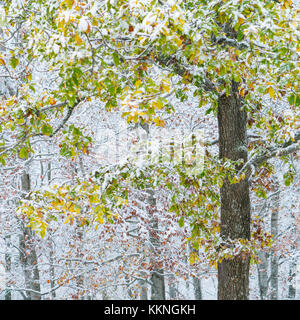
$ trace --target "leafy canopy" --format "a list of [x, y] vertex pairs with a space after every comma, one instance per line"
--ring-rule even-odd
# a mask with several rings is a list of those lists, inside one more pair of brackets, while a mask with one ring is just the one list
[[[112, 0], [94, 1], [21, 0], [5, 3], [4, 34], [7, 40], [17, 29], [22, 35], [22, 46], [1, 54], [0, 59], [1, 66], [11, 77], [22, 78], [22, 86], [18, 93], [6, 99], [2, 104], [0, 112], [1, 130], [12, 133], [16, 142], [9, 146], [2, 142], [0, 160], [4, 165], [7, 155], [17, 153], [20, 158], [25, 159], [32, 153], [31, 139], [40, 135], [52, 137], [63, 128], [78, 105], [87, 102], [104, 103], [106, 110], [119, 109], [128, 122], [152, 122], [159, 126], [166, 126], [163, 116], [176, 108], [170, 97], [175, 94], [178, 100], [184, 101], [192, 94], [199, 102], [199, 106], [208, 106], [208, 112], [216, 112], [218, 96], [230, 93], [232, 80], [239, 83], [239, 93], [244, 99], [244, 106], [251, 116], [251, 125], [264, 132], [268, 142], [281, 143], [294, 138], [293, 131], [297, 126], [300, 102], [299, 87], [299, 11], [291, 0], [278, 1], [270, 0], [189, 1], [185, 0]], [[213, 158], [208, 158], [206, 167], [201, 176], [192, 177], [193, 184], [186, 185], [186, 177], [180, 174], [180, 167], [176, 166], [166, 171], [163, 166], [148, 167], [146, 175], [150, 177], [153, 170], [161, 177], [164, 186], [173, 191], [170, 209], [181, 215], [180, 225], [188, 215], [192, 227], [194, 240], [204, 231], [208, 243], [215, 243], [214, 235], [218, 233], [217, 220], [217, 209], [219, 205], [218, 190], [224, 178], [230, 175], [233, 183], [238, 183], [240, 177], [234, 178], [232, 170], [224, 171], [224, 164]], [[131, 187], [145, 187], [127, 172], [135, 172], [135, 167], [120, 167], [106, 190], [97, 187], [101, 175], [92, 175], [93, 182], [81, 181], [74, 187], [55, 188], [53, 193], [43, 194], [44, 200], [49, 199], [47, 210], [67, 211], [70, 222], [73, 214], [80, 214], [81, 202], [88, 201], [98, 221], [102, 223], [104, 215], [112, 220], [113, 210], [111, 204], [124, 205], [129, 188], [121, 185], [127, 181]], [[75, 158], [78, 150], [87, 151], [92, 142], [80, 129], [70, 126], [63, 131], [64, 138], [60, 146], [62, 156]], [[265, 114], [260, 110], [267, 96], [274, 104], [281, 100], [287, 102], [294, 112], [286, 119], [277, 120], [272, 118], [272, 112]], [[23, 209], [31, 219], [32, 225], [44, 233], [47, 226], [43, 215], [31, 205], [25, 204]], [[32, 65], [36, 65], [56, 80], [47, 86], [47, 90], [41, 90]], [[178, 199], [185, 188], [189, 188], [190, 196], [184, 204]], [[169, 177], [172, 172], [179, 180], [171, 184]], [[197, 184], [201, 179], [207, 184], [205, 188]], [[155, 187], [150, 178], [148, 185]], [[53, 119], [61, 120], [59, 125]], [[255, 145], [253, 152], [259, 152]]]

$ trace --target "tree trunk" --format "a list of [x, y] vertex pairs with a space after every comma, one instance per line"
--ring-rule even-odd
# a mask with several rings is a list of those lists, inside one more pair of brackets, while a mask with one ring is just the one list
[[148, 292], [147, 285], [146, 281], [141, 281], [140, 288], [141, 286], [140, 291], [140, 300], [148, 300]]
[[[199, 276], [197, 277], [193, 275], [192, 276], [192, 280], [194, 291], [195, 300], [202, 300], [201, 280], [201, 278]], [[199, 252], [199, 251], [195, 249], [190, 245], [189, 246], [189, 251], [192, 252], [196, 253], [198, 256]]]
[[[160, 261], [154, 260], [152, 257], [152, 268], [153, 266], [151, 277], [151, 300], [165, 300], [165, 290], [164, 275], [164, 271]], [[158, 251], [160, 246], [159, 235], [158, 224], [157, 220], [153, 215], [155, 211], [156, 205], [156, 199], [154, 195], [154, 191], [151, 189], [147, 189], [148, 198], [148, 202], [150, 207], [148, 211], [150, 216], [150, 237], [149, 241], [150, 241], [153, 253], [153, 257], [159, 257]]]
[[[248, 154], [247, 141], [247, 131], [246, 127], [247, 121], [247, 116], [246, 111], [242, 110], [242, 99], [238, 93], [238, 83], [233, 82], [231, 92], [229, 96], [221, 95], [218, 100], [218, 117], [219, 139], [219, 155], [221, 159], [227, 158], [233, 160], [243, 159], [246, 163]], [[250, 239], [250, 208], [249, 185], [246, 178], [239, 183], [231, 184], [226, 178], [220, 191], [221, 199], [221, 236], [224, 241], [238, 239]], [[220, 263], [218, 263], [218, 299], [240, 300], [244, 300], [248, 299], [249, 291], [249, 272], [250, 258], [245, 255], [240, 255], [229, 259], [225, 259]]]
[[50, 236], [50, 248], [49, 257], [50, 267], [49, 271], [50, 277], [50, 286], [52, 291], [51, 292], [51, 297], [53, 300], [56, 299], [56, 293], [54, 289], [55, 287], [55, 275], [54, 258], [54, 247], [53, 240]]
[[[269, 257], [269, 253], [265, 250], [259, 250], [258, 253], [258, 257], [260, 262], [257, 265], [258, 278], [258, 282], [260, 297], [261, 300], [266, 300], [268, 296], [269, 279], [268, 274]], [[266, 212], [266, 207], [267, 199], [259, 210], [259, 217], [262, 218]]]
[[288, 299], [293, 300], [295, 299], [296, 295], [296, 277], [297, 267], [296, 260], [294, 257], [290, 263], [289, 278], [288, 296]]
[[[50, 250], [49, 255], [50, 269], [49, 267], [50, 280], [51, 294], [51, 298], [52, 300], [56, 299], [56, 293], [54, 289], [55, 287], [55, 269], [54, 264], [55, 260], [55, 254], [54, 249], [55, 251], [54, 242], [54, 241], [52, 237], [52, 231], [49, 231], [49, 244]], [[47, 167], [47, 178], [48, 186], [50, 185], [52, 177], [51, 176], [51, 171], [52, 169], [51, 162], [48, 162]], [[48, 153], [50, 153], [49, 147], [48, 149]]]
[[[271, 291], [270, 294], [270, 299], [273, 300], [278, 300], [278, 257], [274, 249], [275, 248], [272, 248], [271, 253], [271, 261], [270, 282]], [[271, 215], [271, 234], [273, 235], [273, 239], [277, 242], [278, 232], [278, 217], [280, 201], [279, 185], [278, 180], [276, 177], [274, 178], [276, 187], [273, 203]]]
[[5, 238], [6, 249], [5, 256], [5, 270], [6, 280], [5, 287], [6, 285], [5, 292], [5, 300], [12, 300], [10, 287], [11, 275], [11, 248], [10, 250], [11, 244], [11, 239], [10, 235], [6, 235]]
[[268, 257], [266, 252], [264, 251], [260, 251], [259, 250], [258, 255], [260, 262], [257, 266], [258, 276], [258, 282], [260, 295], [260, 299], [263, 300], [267, 299], [268, 285]]
[[169, 278], [169, 299], [171, 300], [175, 300], [177, 295], [177, 283], [176, 279], [174, 275], [171, 275]]
[[[20, 261], [24, 272], [27, 300], [41, 300], [40, 289], [40, 284], [39, 271], [37, 265], [37, 256], [36, 251], [34, 247], [34, 236], [31, 229], [25, 226], [25, 224], [22, 220], [22, 233], [20, 237]], [[21, 182], [22, 190], [27, 193], [30, 191], [30, 178], [28, 173], [24, 173], [21, 178]]]
[[[75, 237], [76, 245], [77, 243], [76, 250], [76, 257], [80, 263], [77, 263], [83, 267], [78, 269], [80, 270], [79, 271], [83, 270], [86, 266], [82, 263], [83, 257], [83, 247], [82, 249], [83, 243], [83, 233], [82, 229], [79, 225], [79, 221], [76, 221]], [[85, 292], [84, 288], [85, 280], [85, 273], [81, 273], [75, 277], [76, 281], [77, 291], [77, 295], [79, 300], [85, 300]]]
[[196, 277], [193, 277], [193, 284], [194, 288], [195, 300], [202, 300], [202, 294], [201, 283], [201, 279]]
[[[149, 227], [150, 233], [149, 240], [152, 252], [151, 265], [152, 268], [150, 281], [151, 283], [151, 300], [166, 300], [165, 287], [164, 274], [163, 265], [160, 259], [159, 251], [160, 249], [160, 245], [159, 232], [158, 221], [154, 214], [156, 210], [156, 199], [154, 190], [149, 186], [146, 190], [147, 197], [146, 202], [147, 203], [146, 208], [149, 217], [150, 223]], [[148, 124], [144, 124], [140, 126], [146, 131], [147, 142], [151, 141], [150, 140], [150, 129]], [[151, 151], [147, 148], [148, 155], [151, 156]], [[141, 294], [146, 296], [146, 290]]]
[[[288, 284], [289, 282], [288, 289], [288, 299], [293, 300], [296, 298], [297, 278], [297, 242], [291, 245], [292, 258], [291, 259], [289, 265], [289, 271]], [[291, 220], [292, 225], [292, 229], [291, 231], [293, 235], [293, 238], [298, 239], [298, 243], [299, 241], [299, 229], [297, 225], [297, 221], [294, 214], [293, 216], [292, 214], [292, 222]]]

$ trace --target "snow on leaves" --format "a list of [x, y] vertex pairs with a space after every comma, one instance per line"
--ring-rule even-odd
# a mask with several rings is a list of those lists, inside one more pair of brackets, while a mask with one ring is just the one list
[[[194, 98], [199, 100], [199, 106], [210, 106], [210, 111], [215, 112], [217, 99], [223, 95], [230, 95], [232, 81], [239, 83], [239, 94], [251, 116], [248, 123], [266, 131], [267, 141], [289, 141], [292, 129], [296, 129], [300, 103], [299, 90], [299, 27], [294, 22], [297, 12], [295, 5], [290, 1], [233, 0], [227, 1], [165, 1], [147, 0], [141, 1], [108, 0], [24, 1], [5, 4], [6, 24], [4, 31], [7, 40], [21, 22], [25, 22], [21, 34], [24, 45], [0, 54], [0, 67], [7, 76], [24, 81], [18, 93], [4, 99], [0, 113], [2, 129], [8, 131], [15, 143], [1, 145], [0, 162], [5, 165], [5, 159], [14, 152], [24, 161], [34, 151], [31, 145], [31, 139], [42, 136], [50, 138], [60, 133], [60, 155], [74, 159], [81, 151], [86, 155], [93, 140], [84, 134], [84, 129], [66, 124], [79, 106], [85, 103], [103, 103], [107, 111], [120, 110], [127, 121], [138, 124], [153, 123], [158, 126], [166, 127], [166, 119], [176, 107], [174, 96], [182, 102], [187, 99], [186, 93], [193, 86]], [[123, 206], [129, 186], [137, 188], [156, 187], [151, 179], [152, 173], [162, 180], [171, 197], [169, 210], [181, 216], [178, 221], [183, 227], [185, 220], [190, 223], [195, 246], [204, 243], [210, 251], [218, 241], [218, 191], [225, 177], [229, 176], [231, 183], [239, 183], [246, 176], [238, 175], [211, 158], [201, 177], [189, 179], [180, 166], [173, 166], [169, 172], [166, 167], [150, 168], [148, 172], [139, 171], [134, 167], [119, 168], [119, 175], [102, 182], [79, 181], [77, 187], [65, 186], [66, 190], [60, 187], [36, 196], [46, 203], [47, 212], [63, 212], [66, 216], [66, 221], [72, 224], [76, 216], [80, 216], [83, 209], [91, 211], [96, 221], [103, 223], [104, 217], [113, 221], [113, 207]], [[264, 115], [259, 106], [267, 96], [275, 103], [281, 100], [288, 102], [295, 112], [288, 129], [281, 130], [288, 121], [271, 120], [272, 114]], [[42, 209], [34, 209], [28, 202], [22, 209], [31, 219], [31, 226], [41, 230], [43, 236], [47, 227]], [[44, 71], [51, 81], [46, 86], [48, 90], [42, 90], [31, 63]], [[253, 153], [259, 152], [259, 147], [253, 144]], [[263, 192], [259, 186], [257, 191], [263, 196]], [[173, 182], [170, 172], [177, 178]], [[238, 243], [249, 248], [250, 244]], [[205, 179], [202, 186], [198, 180]]]

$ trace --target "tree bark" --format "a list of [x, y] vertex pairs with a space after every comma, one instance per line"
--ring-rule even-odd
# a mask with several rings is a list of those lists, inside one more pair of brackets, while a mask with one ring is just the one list
[[169, 299], [171, 300], [175, 300], [177, 295], [177, 283], [176, 279], [174, 275], [171, 275], [169, 278]]
[[[258, 282], [260, 297], [261, 300], [266, 300], [268, 297], [269, 278], [268, 274], [269, 264], [269, 254], [265, 249], [264, 251], [263, 249], [258, 251], [258, 257], [260, 262], [257, 265], [258, 278]], [[259, 209], [259, 217], [262, 218], [266, 213], [266, 206], [267, 200], [262, 204], [262, 208]]]
[[[152, 257], [152, 272], [150, 282], [151, 280], [151, 300], [165, 300], [165, 290], [164, 275], [164, 271], [160, 261], [155, 261]], [[158, 224], [157, 219], [153, 216], [156, 206], [156, 200], [153, 189], [147, 189], [148, 198], [148, 202], [150, 206], [149, 210], [149, 214], [151, 218], [150, 225], [151, 223], [150, 230], [150, 237], [149, 241], [150, 241], [153, 253], [153, 257], [159, 257], [158, 251], [160, 246], [159, 235]]]
[[258, 255], [260, 262], [257, 266], [258, 276], [258, 282], [259, 286], [260, 298], [261, 300], [265, 300], [267, 299], [268, 285], [269, 281], [268, 280], [268, 259], [267, 252], [263, 251], [259, 251], [258, 254]]
[[[271, 290], [270, 295], [270, 299], [273, 300], [278, 300], [278, 257], [273, 247], [271, 250], [271, 261], [270, 282], [270, 288]], [[277, 242], [278, 232], [278, 216], [280, 203], [280, 199], [279, 186], [278, 180], [275, 176], [274, 180], [275, 180], [276, 191], [275, 189], [276, 194], [274, 196], [272, 209], [271, 216], [271, 234], [273, 235], [273, 239]]]
[[[50, 286], [52, 291], [51, 292], [51, 299], [54, 300], [56, 299], [56, 293], [54, 289], [55, 287], [55, 269], [54, 265], [55, 259], [55, 252], [54, 241], [52, 237], [52, 231], [49, 231], [49, 244], [50, 250], [49, 255], [50, 269], [49, 267], [50, 281]], [[52, 165], [51, 167], [51, 162], [48, 162], [47, 167], [47, 180], [48, 185], [50, 185], [52, 177], [51, 175]], [[50, 153], [49, 147], [48, 149], [48, 153]]]
[[147, 285], [146, 281], [141, 281], [140, 288], [140, 300], [148, 300], [148, 292]]
[[[195, 300], [202, 300], [202, 294], [201, 283], [201, 279], [199, 275], [198, 277], [193, 275], [192, 276], [192, 280], [194, 291]], [[194, 249], [190, 244], [189, 247], [189, 251], [194, 253], [199, 254], [198, 250]]]
[[194, 288], [195, 300], [202, 300], [202, 295], [201, 282], [201, 278], [193, 277], [193, 284]]
[[54, 246], [52, 238], [50, 237], [49, 243], [50, 245], [49, 259], [50, 265], [49, 271], [50, 277], [50, 286], [52, 291], [51, 292], [51, 296], [52, 300], [56, 299], [56, 293], [54, 289], [55, 287], [55, 275], [54, 258]]
[[290, 263], [289, 276], [288, 299], [293, 300], [295, 299], [296, 295], [296, 278], [297, 266], [295, 258], [294, 257]]
[[[21, 249], [20, 257], [20, 261], [23, 269], [25, 281], [25, 286], [28, 291], [26, 292], [28, 300], [41, 300], [40, 289], [40, 282], [39, 271], [37, 265], [37, 256], [36, 251], [34, 247], [34, 236], [32, 231], [30, 228], [26, 227], [24, 222], [22, 220], [22, 234], [20, 237], [20, 251]], [[30, 178], [28, 173], [24, 173], [21, 178], [21, 186], [23, 191], [27, 193], [30, 191]]]
[[11, 243], [11, 239], [10, 235], [6, 235], [5, 238], [6, 249], [5, 256], [5, 265], [6, 279], [5, 300], [11, 300], [12, 298], [10, 287], [11, 275], [11, 249], [10, 251]]
[[[247, 122], [247, 115], [245, 110], [242, 110], [242, 99], [238, 93], [238, 83], [233, 82], [231, 92], [229, 96], [221, 95], [218, 100], [218, 117], [219, 139], [219, 155], [221, 159], [227, 158], [231, 160], [243, 159], [245, 164], [248, 155], [246, 126]], [[224, 241], [238, 239], [250, 239], [250, 208], [249, 185], [247, 179], [242, 180], [240, 183], [230, 184], [229, 180], [225, 179], [224, 183], [220, 190], [221, 202], [221, 236]], [[248, 299], [249, 293], [249, 272], [250, 258], [245, 255], [240, 255], [229, 259], [225, 259], [220, 263], [218, 263], [218, 299], [223, 300], [244, 300]]]

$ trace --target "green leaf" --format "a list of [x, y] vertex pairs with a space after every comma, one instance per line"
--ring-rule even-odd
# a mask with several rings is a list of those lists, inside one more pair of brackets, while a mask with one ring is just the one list
[[53, 132], [53, 130], [51, 126], [46, 124], [45, 123], [42, 127], [42, 133], [45, 135], [50, 136]]
[[24, 147], [23, 147], [20, 149], [18, 154], [21, 159], [27, 159], [28, 157], [28, 149]]
[[178, 221], [180, 227], [183, 227], [184, 225], [184, 217], [181, 217]]
[[118, 66], [120, 62], [119, 55], [117, 52], [114, 52], [113, 55], [113, 60], [115, 65]]
[[14, 70], [18, 65], [19, 63], [19, 60], [17, 58], [13, 57], [10, 59], [10, 64]]
[[296, 95], [295, 94], [291, 94], [288, 98], [288, 101], [290, 105], [294, 105], [296, 100]]

